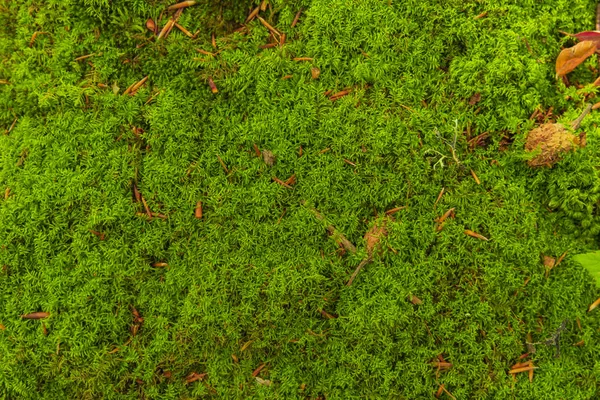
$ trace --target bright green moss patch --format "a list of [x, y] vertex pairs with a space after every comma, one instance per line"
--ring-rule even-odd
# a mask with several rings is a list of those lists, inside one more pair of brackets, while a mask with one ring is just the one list
[[[10, 84], [0, 84], [0, 129], [11, 130], [0, 137], [0, 267], [0, 393], [8, 398], [173, 399], [192, 398], [431, 399], [441, 384], [458, 399], [599, 398], [599, 311], [585, 312], [600, 295], [589, 273], [572, 256], [597, 249], [600, 230], [600, 147], [597, 110], [585, 119], [579, 132], [587, 132], [587, 146], [567, 155], [553, 169], [530, 169], [523, 148], [526, 133], [539, 122], [529, 118], [537, 108], [550, 120], [566, 123], [576, 118], [598, 89], [586, 85], [598, 76], [595, 56], [569, 75], [570, 88], [554, 79], [554, 57], [573, 40], [559, 33], [594, 29], [595, 1], [424, 1], [334, 0], [274, 1], [260, 16], [287, 36], [284, 46], [266, 49], [270, 32], [256, 19], [234, 33], [255, 5], [251, 2], [202, 2], [183, 11], [178, 23], [199, 36], [192, 40], [176, 29], [158, 43], [144, 26], [148, 17], [157, 20], [169, 1], [31, 0], [0, 4], [0, 78]], [[346, 281], [367, 253], [362, 236], [387, 210], [404, 206], [389, 225], [381, 251], [348, 288]], [[507, 372], [527, 350], [527, 338], [540, 343], [551, 337], [566, 319], [558, 359], [553, 346], [535, 345], [533, 383], [524, 372], [513, 379]], [[342, 254], [325, 227], [332, 225], [358, 247], [357, 254]], [[567, 257], [547, 275], [541, 255], [557, 258], [567, 250]], [[148, 80], [134, 96], [122, 95], [126, 88], [148, 75]], [[270, 167], [254, 151], [253, 144], [276, 155]], [[134, 182], [154, 216], [151, 220], [132, 192]], [[456, 211], [437, 232], [435, 219], [452, 207]], [[25, 320], [21, 315], [39, 311], [51, 313], [45, 320]], [[440, 355], [453, 367], [439, 370], [430, 364]], [[347, 89], [351, 92], [332, 102], [327, 95]], [[296, 176], [291, 189], [274, 182]], [[488, 242], [464, 234], [465, 229], [489, 238]], [[296, 27], [290, 27], [299, 8], [304, 10]], [[219, 93], [212, 94], [207, 79], [213, 78]], [[186, 384], [192, 372], [206, 376]], [[320, 69], [319, 79], [312, 79], [311, 67]], [[193, 216], [199, 200], [204, 216]], [[314, 207], [326, 220], [315, 218]]]

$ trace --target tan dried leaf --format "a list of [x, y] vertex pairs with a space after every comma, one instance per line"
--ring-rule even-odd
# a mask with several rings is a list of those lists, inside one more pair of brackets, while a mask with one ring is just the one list
[[595, 41], [587, 40], [581, 42], [574, 46], [563, 50], [561, 52], [557, 58], [556, 63], [556, 73], [557, 77], [561, 77], [572, 71], [587, 58], [595, 53], [597, 45]]

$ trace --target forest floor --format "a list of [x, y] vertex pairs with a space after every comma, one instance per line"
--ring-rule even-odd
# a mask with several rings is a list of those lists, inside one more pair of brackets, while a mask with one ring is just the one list
[[555, 78], [555, 62], [560, 50], [578, 42], [568, 34], [594, 29], [597, 3], [590, 0], [526, 1], [340, 0], [199, 1], [169, 10], [170, 2], [159, 0], [2, 0], [0, 8], [0, 399], [198, 399], [591, 399], [600, 397], [600, 317], [587, 307], [600, 295], [592, 277], [572, 256], [597, 249], [600, 226], [600, 111], [592, 110], [576, 133], [587, 142], [551, 167], [530, 168], [524, 146], [527, 133], [542, 123], [573, 121], [597, 95], [598, 59], [593, 55], [564, 80]]

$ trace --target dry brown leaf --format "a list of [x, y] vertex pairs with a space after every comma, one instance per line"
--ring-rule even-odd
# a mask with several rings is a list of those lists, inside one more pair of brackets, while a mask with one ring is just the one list
[[553, 257], [543, 255], [543, 263], [546, 268], [551, 269], [555, 266], [556, 261]]
[[320, 69], [316, 67], [312, 67], [314, 68], [311, 68], [311, 75], [313, 80], [317, 80], [320, 75]]
[[380, 222], [376, 222], [366, 233], [364, 237], [366, 244], [366, 249], [368, 254], [371, 255], [375, 249], [380, 247], [380, 242], [381, 238], [387, 236], [388, 232], [386, 226], [388, 218], [387, 217]]
[[570, 48], [562, 50], [556, 61], [556, 73], [557, 77], [562, 77], [572, 71], [587, 58], [595, 53], [597, 45], [595, 41], [585, 40]]

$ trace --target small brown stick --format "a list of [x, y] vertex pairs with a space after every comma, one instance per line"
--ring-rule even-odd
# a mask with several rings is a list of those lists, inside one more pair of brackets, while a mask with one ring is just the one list
[[294, 174], [291, 176], [285, 181], [283, 182], [289, 185], [292, 185], [296, 183], [296, 175]]
[[591, 304], [588, 309], [588, 312], [590, 312], [597, 307], [600, 303], [600, 298], [599, 298]]
[[10, 83], [8, 80], [4, 79], [0, 79], [0, 84], [4, 84], [9, 85]]
[[446, 385], [442, 384], [441, 384], [438, 389], [435, 395], [436, 398], [440, 398], [439, 397], [443, 392], [444, 386]]
[[190, 0], [191, 1], [185, 1], [172, 5], [167, 8], [168, 11], [176, 10], [192, 6], [196, 4], [197, 2], [198, 1], [194, 1]]
[[284, 33], [282, 33], [280, 39], [280, 46], [283, 46], [285, 44], [286, 38], [286, 34]]
[[299, 62], [304, 61], [311, 61], [314, 59], [310, 57], [296, 57], [292, 59], [294, 60], [293, 61]]
[[[340, 245], [344, 247], [344, 249], [352, 253], [356, 253], [356, 247], [342, 234], [337, 231], [333, 225], [328, 225], [326, 228], [335, 241]], [[314, 207], [311, 211], [319, 221], [325, 222], [324, 216], [317, 211]], [[304, 204], [304, 202], [301, 203]]]
[[343, 159], [344, 162], [352, 166], [356, 167], [356, 164], [355, 163], [350, 161], [346, 159]]
[[591, 110], [593, 106], [591, 103], [588, 103], [586, 107], [579, 117], [574, 121], [573, 121], [571, 125], [573, 130], [575, 130], [579, 128], [583, 119], [584, 119]]
[[213, 48], [217, 49], [217, 47], [216, 38], [214, 33], [212, 33], [211, 36], [211, 43], [213, 47]]
[[293, 189], [293, 187], [276, 177], [274, 175], [272, 178], [276, 183], [280, 184], [280, 185], [290, 189]]
[[298, 22], [301, 14], [302, 13], [302, 9], [300, 9], [296, 14], [293, 21], [291, 25], [292, 28], [294, 28]]
[[358, 274], [363, 267], [372, 261], [372, 256], [370, 256], [365, 259], [361, 261], [361, 262], [357, 267], [347, 283], [346, 286], [350, 286], [351, 285]]
[[5, 134], [9, 134], [11, 132], [15, 125], [18, 119], [18, 117], [15, 117], [15, 118], [11, 125], [8, 129], [9, 130], [6, 130]]
[[79, 61], [95, 56], [95, 53], [91, 53], [93, 54], [90, 54], [82, 56], [75, 58], [75, 61]]
[[229, 174], [229, 169], [228, 171], [227, 167], [219, 155], [217, 155], [217, 157], [220, 163], [226, 174]]
[[187, 36], [191, 38], [192, 38], [195, 36], [185, 28], [176, 22], [174, 23], [175, 27], [176, 27]]
[[7, 187], [4, 194], [4, 200], [7, 200], [10, 195], [11, 191], [10, 187]]
[[280, 44], [276, 43], [270, 43], [263, 45], [259, 46], [260, 49], [265, 49], [278, 47], [277, 46]]
[[254, 142], [253, 147], [254, 151], [256, 156], [259, 158], [263, 157], [262, 156], [262, 154], [260, 150], [256, 144]]
[[148, 219], [152, 219], [152, 212], [150, 210], [144, 197], [141, 194], [141, 200], [142, 202], [147, 215], [150, 218]]
[[489, 12], [485, 11], [480, 14], [474, 17], [475, 20], [486, 17], [488, 13]]

